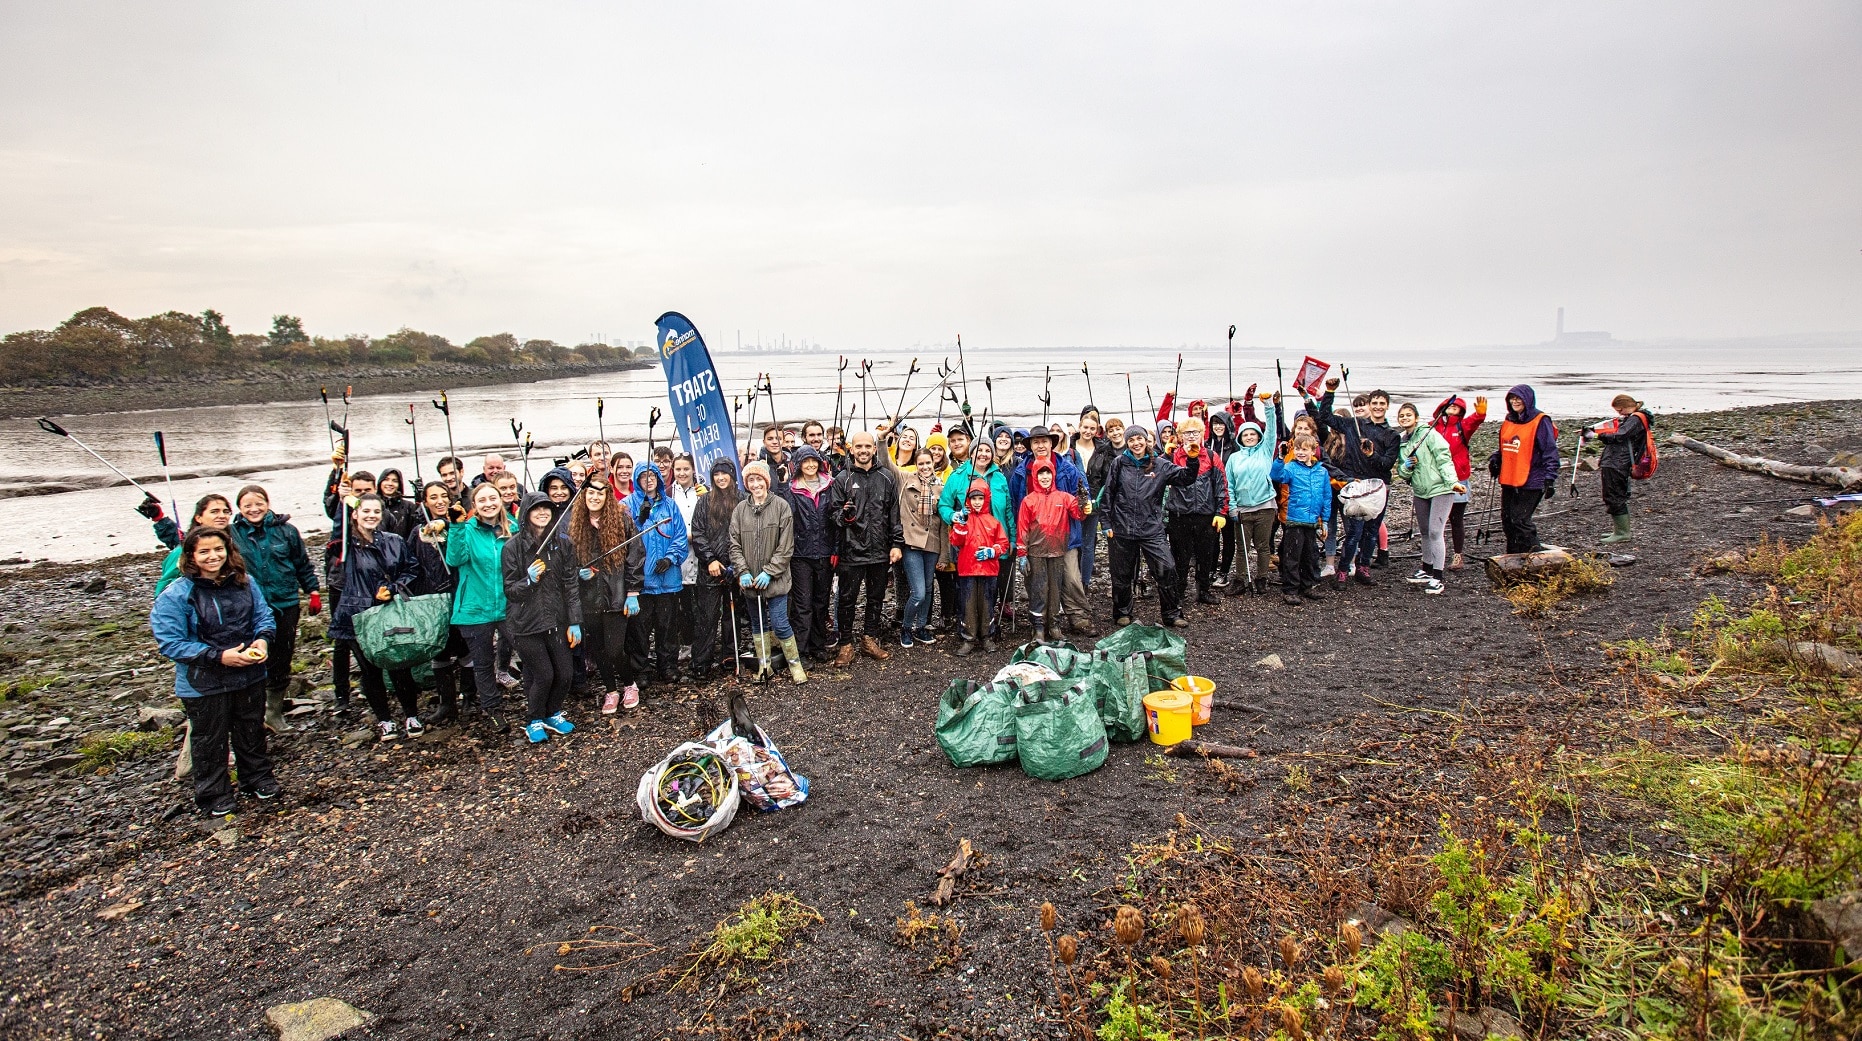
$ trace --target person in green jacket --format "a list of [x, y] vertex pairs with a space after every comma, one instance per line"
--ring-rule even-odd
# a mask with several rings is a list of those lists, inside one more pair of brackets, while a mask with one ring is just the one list
[[464, 504], [455, 504], [445, 535], [445, 563], [456, 572], [451, 621], [468, 647], [479, 705], [487, 722], [499, 730], [509, 726], [502, 712], [502, 689], [495, 679], [495, 635], [507, 612], [501, 556], [507, 535], [504, 506], [497, 488], [488, 481], [470, 489], [471, 513], [467, 513]]
[[1012, 548], [1015, 544], [1014, 517], [1009, 508], [1009, 493], [1008, 478], [995, 461], [995, 447], [989, 440], [978, 440], [970, 449], [969, 458], [955, 468], [944, 482], [938, 501], [938, 513], [945, 526], [953, 524], [955, 515], [965, 509], [965, 500], [971, 479], [984, 479], [990, 486], [991, 512], [1007, 534]]
[[1411, 485], [1416, 527], [1423, 537], [1422, 566], [1407, 581], [1422, 586], [1425, 593], [1436, 596], [1442, 593], [1446, 557], [1445, 528], [1456, 496], [1466, 493], [1466, 487], [1458, 478], [1451, 447], [1445, 438], [1432, 427], [1421, 423], [1415, 404], [1405, 403], [1398, 410], [1397, 423], [1400, 434], [1397, 474]]
[[275, 732], [284, 730], [283, 701], [289, 685], [301, 610], [299, 592], [308, 593], [310, 614], [320, 612], [319, 581], [300, 532], [290, 522], [289, 516], [272, 513], [267, 490], [253, 483], [240, 489], [236, 497], [238, 515], [232, 522], [232, 533], [249, 575], [256, 580], [273, 615], [277, 631], [267, 658], [266, 726]]

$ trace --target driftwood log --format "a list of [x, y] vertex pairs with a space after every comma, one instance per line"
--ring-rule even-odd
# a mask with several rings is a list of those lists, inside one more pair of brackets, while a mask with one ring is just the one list
[[973, 846], [969, 839], [965, 838], [960, 840], [959, 850], [949, 864], [937, 872], [939, 879], [927, 901], [934, 906], [943, 907], [950, 903], [954, 898], [957, 881], [970, 867], [973, 856]]
[[1165, 749], [1164, 754], [1175, 757], [1232, 758], [1258, 758], [1258, 752], [1251, 748], [1231, 745], [1190, 738], [1171, 745]]
[[1549, 548], [1536, 552], [1496, 555], [1485, 561], [1486, 573], [1494, 589], [1500, 590], [1519, 582], [1558, 573], [1571, 565], [1573, 558], [1567, 551], [1557, 548]]
[[1677, 433], [1668, 437], [1668, 443], [1708, 457], [1732, 468], [1788, 480], [1825, 486], [1845, 491], [1862, 490], [1862, 467], [1793, 464], [1758, 456], [1744, 455]]

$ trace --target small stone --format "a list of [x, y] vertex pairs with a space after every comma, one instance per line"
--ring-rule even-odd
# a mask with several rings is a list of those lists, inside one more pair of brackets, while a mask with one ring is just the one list
[[1276, 670], [1285, 669], [1284, 663], [1277, 653], [1271, 653], [1253, 663], [1257, 666]]
[[335, 998], [320, 997], [304, 1002], [282, 1004], [266, 1009], [266, 1022], [280, 1041], [328, 1041], [372, 1022], [374, 1016]]
[[107, 587], [107, 581], [101, 574], [90, 576], [82, 587], [82, 591], [88, 594], [95, 594], [103, 592]]
[[1820, 515], [1818, 508], [1810, 504], [1804, 504], [1784, 511], [1782, 516], [1798, 518], [1815, 518]]
[[1832, 964], [1839, 964], [1862, 956], [1862, 890], [1855, 890], [1836, 896], [1816, 901], [1810, 905], [1811, 917], [1823, 934], [1843, 949], [1843, 954], [1832, 957]]
[[366, 729], [347, 732], [341, 739], [341, 745], [346, 748], [358, 748], [366, 744], [376, 737], [374, 731]]
[[[1489, 1007], [1476, 1010], [1461, 1010], [1454, 1018], [1454, 1035], [1460, 1041], [1486, 1041], [1490, 1038], [1522, 1039], [1526, 1036], [1516, 1019], [1502, 1010]], [[1446, 1009], [1437, 1012], [1437, 1023], [1446, 1027], [1448, 1016]]]
[[229, 848], [237, 844], [241, 836], [239, 828], [234, 824], [229, 823], [214, 830], [211, 834], [213, 839], [217, 841], [222, 845]]
[[71, 768], [80, 764], [85, 760], [82, 755], [71, 753], [50, 758], [41, 762], [39, 766], [41, 770], [54, 772]]
[[180, 708], [159, 707], [144, 705], [138, 707], [137, 718], [138, 729], [151, 732], [158, 731], [166, 727], [179, 726], [185, 719], [185, 711]]
[[1807, 663], [1822, 665], [1838, 676], [1849, 677], [1862, 675], [1862, 657], [1853, 653], [1826, 643], [1814, 642], [1794, 642], [1789, 646], [1794, 657]]

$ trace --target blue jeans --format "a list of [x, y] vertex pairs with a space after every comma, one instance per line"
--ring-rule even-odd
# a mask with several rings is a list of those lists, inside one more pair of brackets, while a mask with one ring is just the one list
[[937, 552], [908, 547], [904, 551], [903, 561], [910, 594], [901, 611], [901, 631], [912, 632], [929, 627], [930, 591], [936, 580]]
[[1096, 547], [1099, 522], [1096, 514], [1083, 518], [1080, 523], [1081, 533], [1078, 562], [1079, 568], [1079, 576], [1082, 586], [1090, 586], [1096, 557]]
[[[765, 618], [779, 640], [787, 640], [793, 636], [788, 617], [788, 594], [783, 594], [759, 598], [754, 596], [749, 597], [749, 620], [753, 633], [763, 633]], [[761, 602], [760, 612], [757, 602], [760, 598]]]
[[1346, 518], [1341, 514], [1341, 522], [1344, 530], [1339, 559], [1338, 568], [1341, 574], [1347, 571], [1355, 560], [1359, 565], [1368, 567], [1374, 556], [1378, 539], [1379, 520], [1375, 517], [1366, 519]]

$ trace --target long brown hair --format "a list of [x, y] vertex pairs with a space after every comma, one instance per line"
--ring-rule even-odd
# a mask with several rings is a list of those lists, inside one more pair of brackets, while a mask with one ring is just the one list
[[612, 550], [634, 534], [634, 524], [626, 509], [609, 497], [602, 510], [602, 523], [598, 528], [593, 522], [586, 501], [586, 486], [574, 499], [569, 522], [569, 533], [578, 561], [586, 565], [602, 554]]
[[203, 576], [194, 558], [196, 548], [203, 538], [219, 538], [226, 548], [227, 557], [218, 580], [244, 585], [246, 578], [245, 564], [230, 532], [204, 526], [196, 526], [184, 537], [179, 565], [181, 572], [190, 579], [200, 580]]

